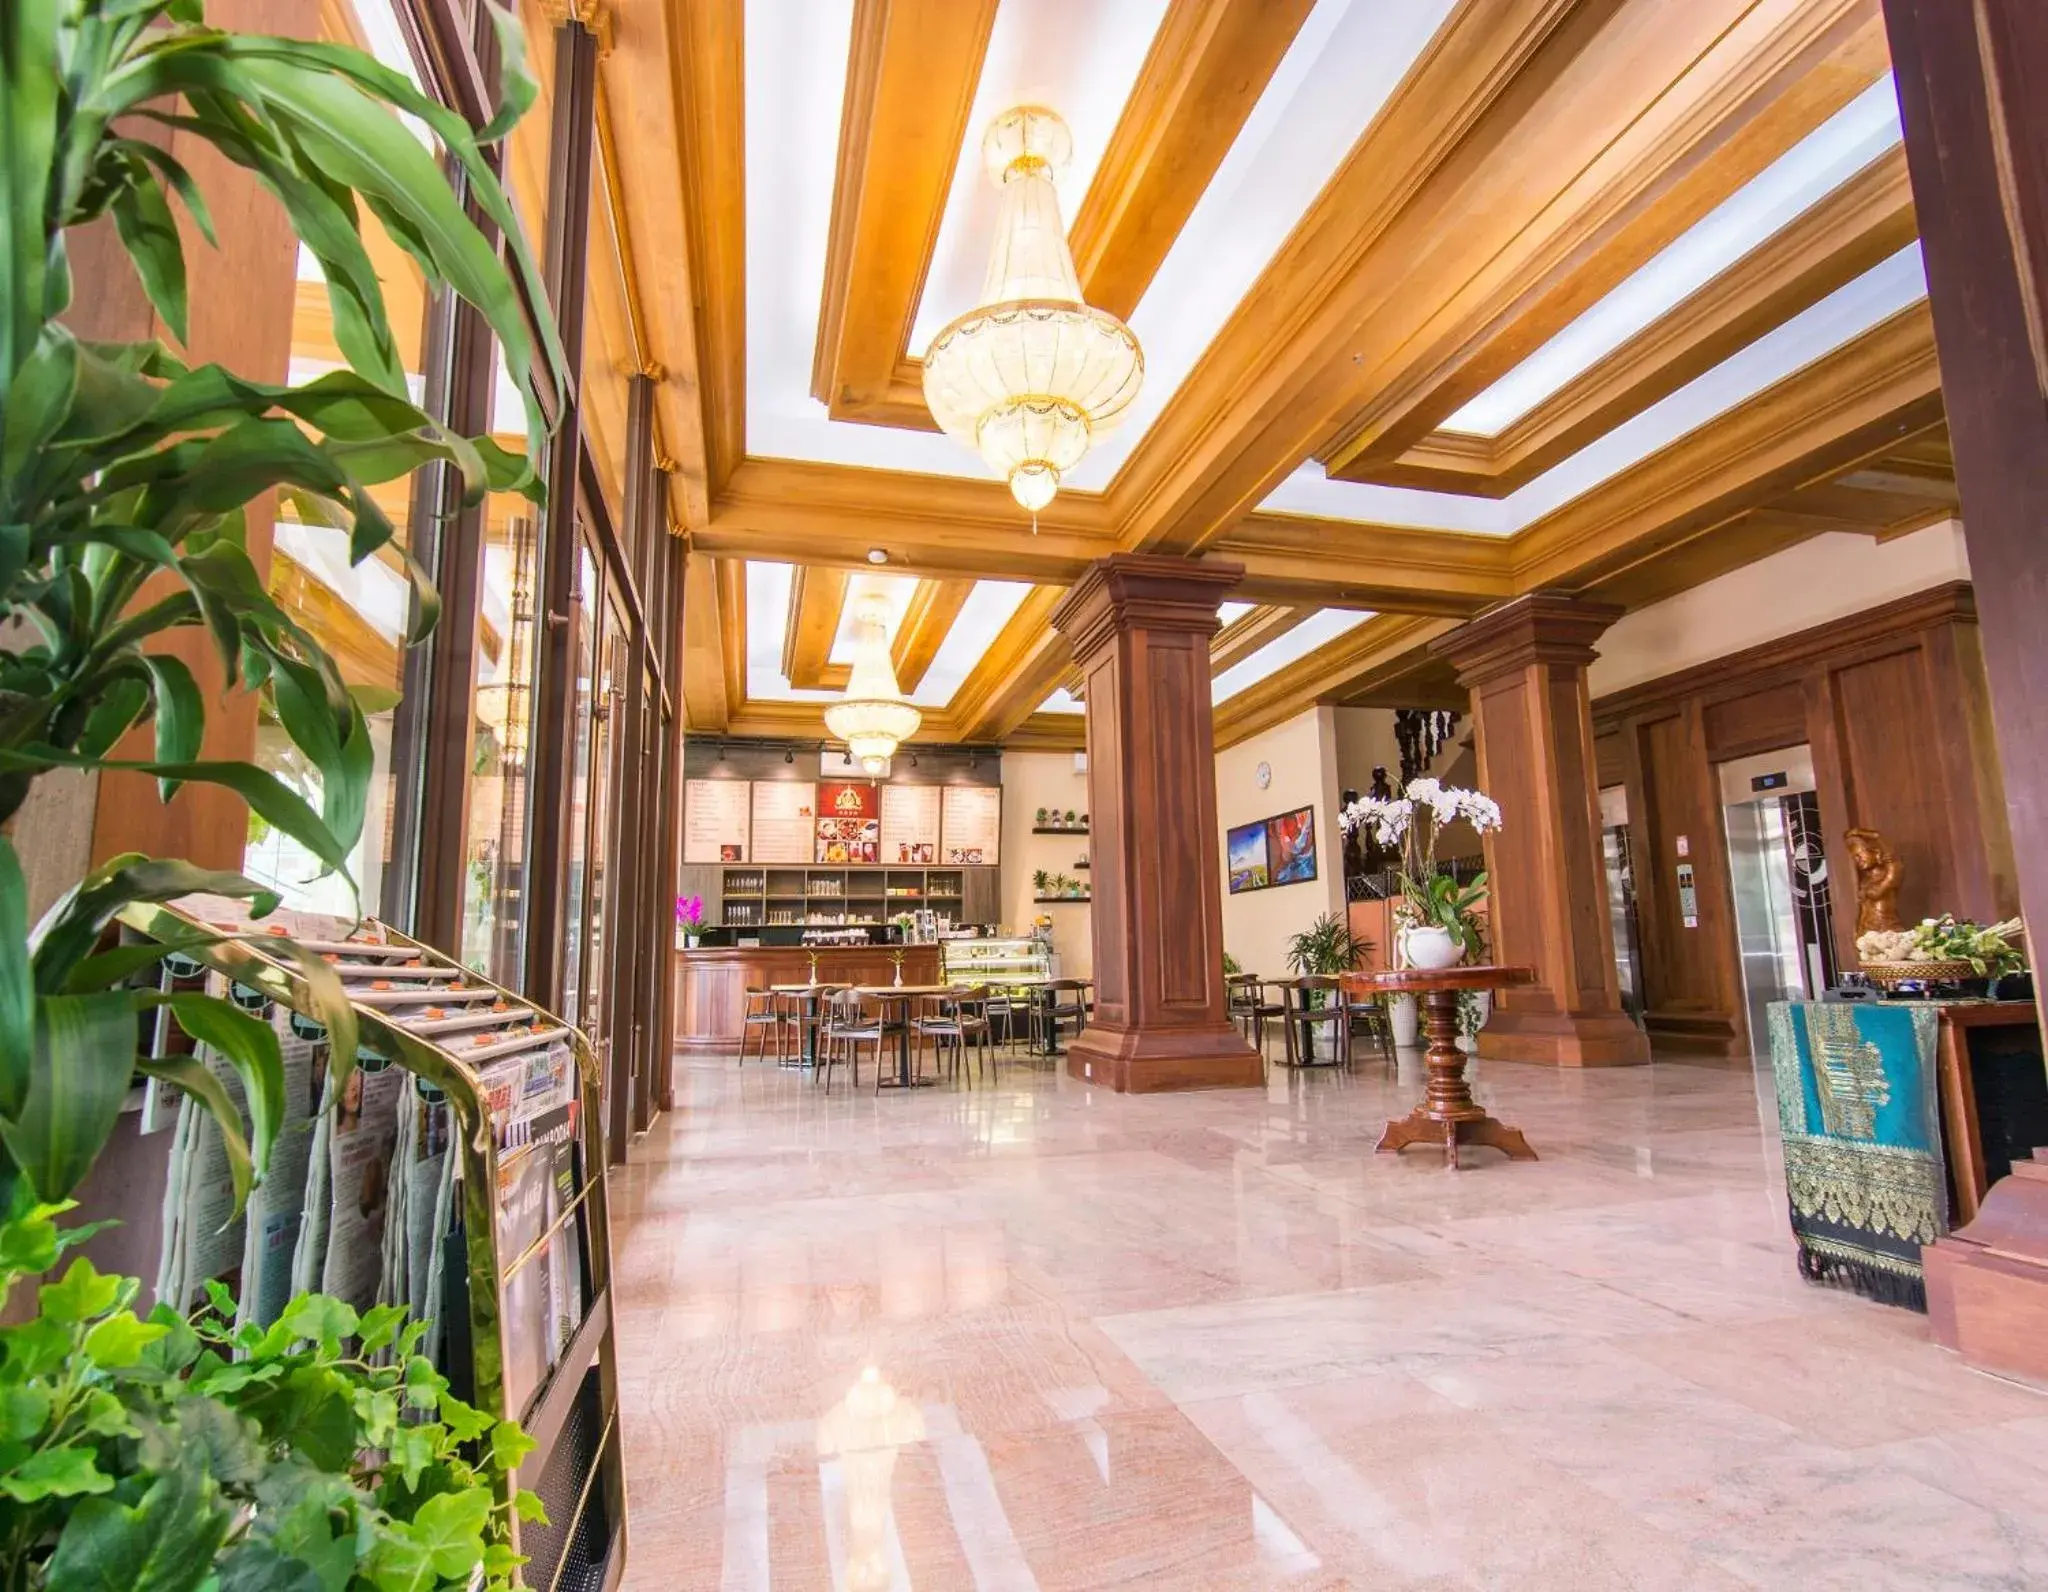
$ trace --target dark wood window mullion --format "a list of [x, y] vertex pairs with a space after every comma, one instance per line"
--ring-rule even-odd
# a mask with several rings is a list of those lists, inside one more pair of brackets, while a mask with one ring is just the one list
[[[572, 379], [547, 458], [548, 502], [542, 546], [539, 601], [541, 666], [532, 725], [533, 796], [525, 993], [545, 1006], [560, 1009], [563, 979], [576, 661], [571, 650], [571, 610], [578, 543], [576, 520], [583, 447], [578, 386]], [[568, 371], [580, 372], [583, 352], [593, 147], [596, 37], [573, 19], [556, 29], [553, 115], [543, 273], [559, 325]]]

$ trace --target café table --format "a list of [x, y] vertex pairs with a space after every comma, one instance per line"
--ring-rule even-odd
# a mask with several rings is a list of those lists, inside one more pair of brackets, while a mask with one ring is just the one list
[[1458, 1169], [1460, 1144], [1499, 1147], [1511, 1159], [1538, 1159], [1521, 1132], [1488, 1115], [1473, 1098], [1465, 1072], [1466, 1058], [1458, 1046], [1458, 995], [1464, 991], [1493, 990], [1535, 982], [1533, 968], [1477, 965], [1435, 969], [1409, 968], [1342, 974], [1344, 987], [1354, 994], [1412, 994], [1420, 997], [1422, 1022], [1428, 1038], [1426, 1097], [1408, 1116], [1388, 1121], [1375, 1151], [1397, 1153], [1412, 1143], [1442, 1144], [1448, 1168]]
[[913, 1075], [911, 1065], [911, 1024], [909, 1018], [909, 1003], [916, 998], [954, 993], [958, 987], [951, 984], [931, 985], [898, 985], [854, 986], [854, 994], [884, 1006], [898, 1008], [894, 1020], [897, 1030], [899, 1069], [895, 1084], [879, 1086], [908, 1088], [933, 1086], [938, 1080]]

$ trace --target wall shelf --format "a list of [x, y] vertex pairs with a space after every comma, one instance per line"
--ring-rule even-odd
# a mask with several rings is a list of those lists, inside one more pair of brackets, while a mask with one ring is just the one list
[[1077, 826], [1034, 826], [1031, 832], [1035, 835], [1070, 835], [1085, 836], [1091, 833], [1087, 827]]

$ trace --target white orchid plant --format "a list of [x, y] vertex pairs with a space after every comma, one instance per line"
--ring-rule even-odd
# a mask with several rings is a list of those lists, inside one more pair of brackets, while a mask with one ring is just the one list
[[1343, 809], [1340, 821], [1345, 833], [1368, 827], [1381, 846], [1400, 849], [1402, 863], [1399, 874], [1403, 905], [1400, 913], [1415, 923], [1444, 928], [1463, 945], [1468, 956], [1483, 955], [1483, 933], [1476, 910], [1487, 894], [1487, 876], [1482, 872], [1463, 887], [1434, 859], [1441, 829], [1461, 819], [1482, 835], [1500, 830], [1503, 820], [1498, 804], [1481, 792], [1444, 785], [1434, 778], [1420, 777], [1410, 782], [1402, 795], [1390, 798], [1363, 797]]

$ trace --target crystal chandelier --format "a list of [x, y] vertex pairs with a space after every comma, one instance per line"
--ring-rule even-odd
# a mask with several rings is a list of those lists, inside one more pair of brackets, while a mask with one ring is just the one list
[[1022, 105], [992, 121], [982, 142], [985, 169], [1001, 192], [995, 241], [979, 305], [941, 329], [925, 354], [922, 385], [929, 410], [944, 432], [975, 448], [1033, 516], [1052, 500], [1064, 475], [1124, 416], [1142, 385], [1143, 357], [1138, 341], [1119, 319], [1082, 301], [1052, 176], [1072, 157], [1072, 139], [1065, 121], [1045, 107]]
[[844, 698], [826, 708], [824, 716], [829, 731], [845, 742], [869, 773], [879, 773], [900, 742], [916, 732], [922, 715], [905, 699], [899, 687], [889, 647], [888, 624], [890, 609], [886, 596], [872, 592], [857, 599], [853, 622], [853, 659]]

